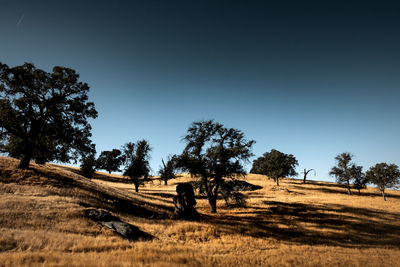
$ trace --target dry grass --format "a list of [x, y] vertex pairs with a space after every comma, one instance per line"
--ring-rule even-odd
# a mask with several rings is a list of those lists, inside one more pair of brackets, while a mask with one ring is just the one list
[[[34, 164], [30, 170], [16, 170], [18, 161], [0, 156], [0, 266], [30, 265], [35, 266], [292, 266], [296, 265], [323, 266], [399, 266], [400, 250], [400, 191], [389, 191], [388, 201], [384, 202], [375, 187], [364, 190], [361, 195], [348, 196], [345, 189], [333, 183], [314, 182], [304, 185], [299, 180], [285, 179], [279, 188], [260, 175], [248, 175], [247, 179], [250, 183], [261, 185], [263, 189], [246, 193], [249, 197], [247, 208], [226, 208], [223, 201], [219, 201], [218, 214], [210, 214], [206, 198], [198, 197], [198, 207], [202, 218], [200, 222], [188, 222], [169, 219], [173, 207], [171, 198], [175, 193], [175, 183], [188, 180], [186, 175], [170, 181], [168, 186], [161, 185], [158, 181], [148, 184], [135, 193], [133, 188], [123, 177], [98, 173], [93, 181], [80, 177], [77, 169], [55, 165], [38, 166]], [[152, 241], [131, 242], [124, 240], [84, 217], [84, 210], [89, 207], [103, 208], [155, 237]]]

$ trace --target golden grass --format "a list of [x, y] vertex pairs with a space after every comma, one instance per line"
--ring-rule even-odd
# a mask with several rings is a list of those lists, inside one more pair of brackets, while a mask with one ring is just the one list
[[[189, 222], [170, 219], [173, 206], [171, 197], [175, 194], [175, 184], [190, 179], [184, 175], [171, 181], [165, 186], [156, 181], [139, 188], [139, 193], [135, 193], [133, 185], [126, 183], [126, 178], [97, 172], [96, 179], [89, 180], [80, 176], [77, 169], [50, 164], [43, 166], [33, 164], [30, 170], [16, 170], [18, 161], [0, 156], [0, 266], [218, 266], [399, 266], [400, 252], [400, 191], [389, 191], [388, 201], [384, 202], [376, 188], [369, 188], [358, 195], [348, 196], [345, 189], [333, 183], [313, 182], [303, 185], [300, 180], [284, 179], [279, 187], [261, 175], [247, 175], [248, 182], [264, 186], [259, 190], [245, 193], [248, 197], [248, 208], [227, 208], [222, 200], [218, 202], [218, 214], [210, 214], [207, 200], [199, 196], [197, 208], [201, 214], [201, 222]], [[154, 236], [154, 240], [130, 242], [84, 217], [84, 212], [89, 207], [102, 208]]]

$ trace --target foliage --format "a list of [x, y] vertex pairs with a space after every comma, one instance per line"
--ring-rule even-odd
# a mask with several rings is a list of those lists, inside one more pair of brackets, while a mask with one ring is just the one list
[[77, 160], [80, 155], [90, 153], [91, 145], [91, 128], [87, 118], [97, 118], [97, 113], [92, 102], [88, 102], [89, 85], [78, 81], [79, 75], [72, 69], [57, 66], [53, 68], [53, 72], [49, 73], [37, 68], [32, 64], [27, 63], [11, 68], [0, 62], [0, 149], [11, 156], [21, 160], [19, 167], [25, 169], [29, 167], [29, 163], [32, 158], [38, 163], [44, 163], [50, 161], [68, 162], [72, 159]]
[[359, 195], [361, 194], [360, 191], [361, 189], [365, 189], [368, 182], [362, 170], [362, 166], [360, 166], [352, 165], [351, 170], [352, 176], [354, 180], [353, 185], [354, 188], [358, 190]]
[[96, 168], [105, 170], [110, 173], [116, 171], [120, 171], [119, 167], [122, 165], [125, 160], [125, 158], [121, 151], [118, 149], [114, 149], [111, 151], [102, 151], [100, 155], [96, 161]]
[[336, 179], [337, 183], [346, 185], [347, 190], [349, 195], [351, 195], [351, 188], [350, 184], [353, 179], [357, 176], [358, 176], [358, 171], [362, 169], [363, 168], [359, 169], [360, 167], [356, 165], [352, 162], [352, 158], [353, 156], [349, 153], [345, 152], [336, 156], [335, 159], [337, 163], [337, 165], [333, 167], [332, 168], [329, 174], [336, 177]]
[[164, 181], [165, 186], [166, 185], [168, 184], [168, 180], [172, 179], [176, 177], [175, 173], [176, 165], [178, 158], [177, 154], [172, 156], [168, 156], [167, 161], [167, 163], [164, 162], [164, 160], [162, 160], [163, 167], [162, 165], [159, 170], [160, 180]]
[[379, 163], [369, 169], [366, 173], [366, 179], [377, 186], [381, 192], [384, 199], [385, 200], [386, 200], [385, 189], [398, 186], [400, 182], [400, 172], [398, 166], [394, 164]]
[[125, 160], [125, 166], [124, 175], [128, 176], [131, 180], [135, 187], [135, 191], [138, 192], [139, 186], [143, 184], [148, 178], [150, 170], [149, 162], [150, 154], [151, 149], [149, 143], [145, 140], [140, 140], [135, 143], [131, 142], [127, 143], [123, 148]]
[[279, 185], [279, 179], [284, 177], [297, 175], [295, 169], [298, 164], [298, 162], [295, 157], [291, 154], [286, 154], [274, 149], [273, 148], [270, 152], [266, 152], [260, 157], [253, 161], [253, 165], [250, 172], [252, 173], [266, 175], [271, 178], [273, 178], [275, 182]]
[[188, 129], [187, 134], [184, 138], [186, 145], [178, 161], [177, 166], [189, 172], [194, 178], [197, 178], [206, 193], [211, 208], [211, 212], [215, 213], [217, 209], [216, 204], [218, 193], [224, 177], [233, 179], [239, 176], [246, 174], [241, 162], [247, 161], [252, 155], [251, 148], [255, 141], [246, 141], [244, 135], [241, 131], [231, 128], [225, 128], [222, 124], [214, 122], [212, 119], [207, 121], [201, 121], [193, 122]]
[[82, 156], [80, 169], [83, 176], [89, 178], [93, 178], [93, 177], [95, 173], [96, 166], [96, 162], [95, 157], [93, 153], [90, 153], [88, 156], [84, 157], [83, 158]]

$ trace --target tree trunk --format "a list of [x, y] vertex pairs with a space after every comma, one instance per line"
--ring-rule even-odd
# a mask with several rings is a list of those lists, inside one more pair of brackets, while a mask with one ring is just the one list
[[138, 192], [139, 186], [139, 182], [137, 181], [134, 182], [135, 188], [135, 192]]
[[24, 153], [23, 157], [20, 161], [18, 168], [23, 169], [27, 169], [29, 168], [29, 164], [32, 157], [33, 151], [32, 147], [29, 145], [25, 145], [24, 149]]
[[212, 213], [216, 213], [217, 211], [216, 200], [217, 202], [217, 196], [211, 196], [209, 199], [209, 203], [211, 208], [210, 212]]
[[386, 201], [386, 196], [384, 190], [381, 190], [384, 201]]
[[306, 180], [307, 174], [306, 169], [304, 169], [304, 173], [303, 184], [307, 183], [306, 182]]
[[276, 178], [276, 183], [278, 187], [279, 185], [279, 178]]
[[167, 179], [164, 179], [164, 183], [166, 187], [168, 184], [167, 183]]
[[349, 182], [347, 180], [347, 186], [348, 194], [351, 195], [351, 191]]
[[360, 189], [358, 189], [358, 192], [360, 196], [361, 194]]
[[30, 156], [26, 156], [26, 154], [20, 161], [20, 163], [18, 167], [18, 168], [23, 169], [28, 169], [29, 167], [29, 165], [31, 157]]

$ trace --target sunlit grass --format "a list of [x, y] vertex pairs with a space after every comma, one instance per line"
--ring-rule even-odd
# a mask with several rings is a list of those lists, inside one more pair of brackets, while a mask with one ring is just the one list
[[[53, 165], [40, 166], [33, 163], [31, 170], [16, 170], [18, 161], [1, 157], [0, 162], [0, 265], [11, 266], [29, 265], [44, 266], [282, 266], [304, 265], [315, 266], [396, 266], [400, 257], [400, 192], [389, 191], [388, 201], [383, 201], [377, 189], [371, 188], [362, 191], [362, 195], [348, 196], [345, 189], [332, 183], [313, 182], [303, 185], [300, 180], [283, 179], [280, 187], [260, 175], [247, 175], [247, 181], [264, 187], [259, 190], [245, 193], [248, 197], [247, 208], [227, 208], [223, 200], [218, 201], [218, 214], [210, 214], [206, 198], [197, 198], [197, 208], [201, 214], [201, 222], [190, 222], [170, 219], [173, 207], [172, 197], [175, 193], [176, 183], [190, 180], [184, 175], [170, 181], [168, 187], [156, 181], [139, 188], [139, 193], [135, 193], [133, 185], [126, 183], [126, 178], [117, 175], [97, 174], [96, 179], [89, 180], [77, 175], [77, 170]], [[106, 209], [123, 220], [154, 236], [154, 240], [130, 242], [84, 217], [84, 210], [90, 207]]]

